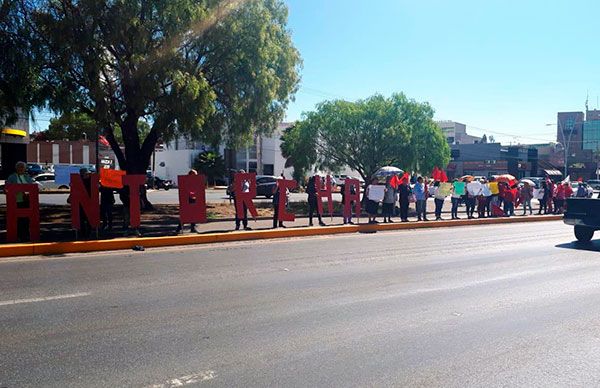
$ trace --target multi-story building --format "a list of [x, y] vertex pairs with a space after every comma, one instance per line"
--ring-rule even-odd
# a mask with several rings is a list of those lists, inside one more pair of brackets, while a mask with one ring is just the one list
[[559, 112], [557, 115], [557, 143], [562, 154], [562, 166], [565, 171], [565, 159], [567, 174], [574, 178], [579, 178], [588, 179], [596, 176], [596, 172], [598, 163], [598, 155], [600, 152], [600, 110], [588, 110], [585, 112]]
[[466, 125], [458, 122], [443, 120], [445, 121], [438, 121], [437, 124], [441, 129], [449, 144], [453, 145], [458, 144], [472, 144], [479, 143], [482, 139], [479, 137], [473, 136], [466, 134]]

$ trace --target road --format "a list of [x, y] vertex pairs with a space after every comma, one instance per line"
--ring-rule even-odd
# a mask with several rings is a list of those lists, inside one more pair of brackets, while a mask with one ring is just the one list
[[289, 387], [414, 386], [462, 387], [467, 386], [597, 386], [600, 379], [600, 241], [584, 248], [572, 243], [572, 229], [559, 222], [541, 222], [254, 242], [40, 258], [9, 259], [0, 263], [0, 387], [169, 387], [182, 385], [214, 387], [281, 386]]

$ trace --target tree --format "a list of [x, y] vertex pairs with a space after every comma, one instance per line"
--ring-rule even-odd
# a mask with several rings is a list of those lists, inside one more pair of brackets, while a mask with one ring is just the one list
[[484, 134], [481, 139], [481, 143], [485, 144], [488, 143], [487, 135], [485, 134]]
[[492, 134], [489, 138], [489, 143], [495, 143], [495, 139], [493, 135]]
[[75, 112], [73, 113], [66, 113], [57, 118], [53, 118], [51, 119], [47, 130], [41, 133], [45, 140], [78, 140], [85, 139], [94, 140], [96, 136], [97, 125], [93, 118], [84, 113]]
[[[85, 139], [95, 141], [97, 135], [103, 132], [99, 131], [97, 122], [88, 114], [79, 112], [65, 112], [60, 117], [51, 119], [48, 129], [39, 133], [36, 138], [38, 140], [78, 140]], [[138, 123], [138, 133], [141, 139], [147, 136], [151, 129], [148, 123], [140, 119]], [[121, 129], [119, 126], [115, 126], [114, 131], [115, 138], [120, 145], [123, 141]]]
[[[122, 167], [129, 173], [143, 174], [146, 170], [158, 139], [167, 140], [181, 134], [212, 144], [225, 141], [231, 144], [243, 143], [257, 131], [273, 129], [282, 118], [289, 100], [298, 87], [300, 59], [286, 27], [287, 9], [281, 0], [218, 1], [214, 0], [43, 0], [34, 2], [28, 18], [36, 33], [33, 43], [43, 49], [46, 60], [42, 78], [51, 92], [49, 102], [52, 109], [61, 112], [74, 110], [88, 114], [102, 129]], [[141, 136], [139, 128], [140, 119], [151, 125], [147, 136]], [[117, 137], [118, 128], [122, 130], [123, 152]]]
[[217, 178], [220, 178], [224, 176], [226, 172], [225, 162], [221, 155], [217, 152], [211, 151], [206, 151], [199, 154], [196, 159], [194, 163], [194, 168], [205, 175], [206, 175], [208, 180], [210, 184], [214, 185]]
[[32, 32], [28, 24], [24, 22], [26, 15], [27, 7], [24, 7], [22, 1], [12, 0], [5, 0], [0, 3], [0, 54], [0, 102], [0, 127], [11, 124], [18, 120], [19, 116], [28, 113], [32, 107], [42, 104], [42, 97], [43, 93], [40, 89], [39, 77], [40, 65], [38, 53], [30, 44]]
[[312, 168], [335, 170], [345, 166], [357, 171], [366, 182], [379, 168], [388, 165], [429, 173], [436, 167], [445, 167], [450, 160], [450, 150], [442, 131], [433, 120], [433, 109], [426, 103], [419, 103], [400, 93], [387, 98], [377, 95], [355, 102], [336, 100], [319, 103], [315, 112], [305, 113], [302, 120], [286, 130], [282, 138], [282, 152], [299, 175]]

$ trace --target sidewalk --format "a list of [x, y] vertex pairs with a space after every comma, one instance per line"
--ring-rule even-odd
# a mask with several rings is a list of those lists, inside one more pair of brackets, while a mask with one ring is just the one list
[[[50, 242], [71, 241], [75, 240], [75, 234], [70, 225], [70, 208], [66, 206], [44, 206], [40, 208], [41, 232], [41, 242]], [[174, 236], [179, 222], [179, 205], [155, 205], [155, 210], [151, 212], [143, 212], [141, 216], [141, 226], [140, 231], [143, 237], [155, 237]], [[235, 231], [235, 222], [233, 217], [210, 220], [205, 224], [198, 224], [196, 228], [200, 234], [229, 233]], [[89, 239], [111, 239], [129, 237], [127, 233], [122, 229], [122, 218], [120, 214], [120, 207], [116, 207], [114, 214], [114, 229], [110, 231], [100, 231], [97, 237], [94, 232]], [[249, 218], [248, 226], [253, 230], [268, 230], [273, 228], [273, 219], [269, 216], [264, 216], [256, 219]], [[307, 216], [299, 215], [294, 222], [285, 222], [284, 225], [288, 228], [303, 228], [308, 227], [309, 221]], [[325, 216], [323, 220], [328, 227], [343, 225], [343, 219], [339, 213], [333, 217]], [[412, 203], [409, 212], [409, 225], [418, 225], [415, 215], [414, 205]], [[450, 201], [445, 201], [443, 219], [450, 220]], [[427, 224], [437, 223], [431, 213], [434, 208], [433, 203], [428, 203], [428, 212], [430, 220]], [[0, 241], [6, 241], [5, 221], [3, 220], [0, 232]], [[458, 214], [462, 219], [466, 219], [465, 208], [461, 207]], [[359, 219], [353, 219], [354, 222], [366, 223], [368, 217], [364, 216]], [[270, 209], [259, 209], [260, 214], [267, 215], [271, 213]], [[184, 226], [184, 234], [190, 234], [190, 224]], [[314, 218], [313, 223], [318, 228], [318, 219]], [[400, 222], [399, 217], [394, 217], [395, 224]], [[522, 214], [522, 209], [517, 209], [516, 214]], [[5, 214], [5, 210], [0, 208], [0, 213]], [[528, 218], [518, 215], [513, 218]], [[537, 207], [533, 213], [537, 212]], [[383, 220], [380, 216], [379, 221]]]

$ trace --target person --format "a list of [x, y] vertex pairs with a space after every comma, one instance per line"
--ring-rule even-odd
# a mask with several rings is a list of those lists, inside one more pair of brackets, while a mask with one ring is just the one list
[[[279, 206], [281, 200], [285, 201], [285, 205], [287, 208], [289, 191], [286, 187], [285, 192], [281, 190], [278, 185], [275, 185], [273, 189], [273, 199], [272, 201], [274, 209], [273, 222], [273, 228], [275, 229], [278, 227], [286, 228], [282, 221], [279, 221]], [[283, 179], [285, 178], [280, 178]]]
[[[347, 224], [354, 225], [354, 223], [352, 220], [352, 209], [354, 206], [354, 201], [351, 201], [350, 204], [351, 209], [348, 217], [343, 216], [343, 225]], [[342, 201], [341, 199], [342, 208], [344, 207], [346, 203], [345, 184], [340, 185]], [[355, 193], [356, 195], [356, 190], [354, 185], [350, 185], [350, 194], [354, 195]]]
[[510, 187], [507, 183], [504, 183], [505, 188], [503, 197], [504, 199], [504, 211], [506, 215], [506, 216], [510, 217], [515, 215], [514, 213], [516, 197], [514, 187]]
[[480, 185], [476, 184], [480, 182], [471, 182], [467, 184], [467, 189], [465, 195], [465, 197], [467, 216], [468, 219], [475, 219], [474, 214], [477, 201], [477, 197], [480, 195], [481, 189]]
[[525, 182], [521, 188], [520, 193], [521, 202], [523, 205], [523, 214], [521, 215], [525, 216], [527, 212], [527, 208], [529, 208], [529, 214], [531, 215], [533, 214], [531, 202], [533, 197], [533, 190], [529, 183]]
[[[236, 188], [234, 184], [234, 187], [232, 191], [234, 200], [234, 208], [236, 209], [235, 222], [235, 230], [239, 230], [242, 224], [245, 230], [252, 230], [248, 225], [248, 217], [247, 215], [248, 211], [247, 207], [244, 202], [242, 205], [242, 218], [239, 218], [237, 211], [237, 207], [238, 195], [240, 195], [236, 192]], [[250, 190], [250, 184], [247, 180], [243, 180], [241, 186], [241, 193], [248, 193]], [[246, 170], [240, 169], [238, 173], [244, 174]]]
[[[194, 192], [190, 192], [189, 195], [189, 202], [191, 203], [195, 203], [196, 199], [196, 193]], [[193, 233], [200, 233], [197, 229], [196, 227], [196, 223], [191, 223], [190, 226], [190, 232]], [[184, 225], [180, 222], [177, 227], [176, 232], [176, 234], [182, 234]], [[189, 170], [187, 175], [191, 175], [195, 176], [199, 173], [194, 169], [190, 169], [192, 170]]]
[[[489, 202], [489, 206], [488, 217], [495, 217], [493, 209], [495, 205], [495, 207], [499, 207], [500, 205], [499, 190], [499, 185], [495, 177], [491, 176], [488, 183], [489, 190], [490, 188], [491, 196]], [[498, 212], [495, 213], [498, 214]]]
[[453, 188], [451, 196], [451, 218], [452, 220], [456, 220], [460, 219], [458, 216], [458, 210], [461, 198], [461, 195], [457, 193], [455, 184], [459, 182], [459, 180], [454, 178], [453, 183]]
[[366, 192], [367, 204], [366, 209], [369, 216], [368, 224], [374, 224], [378, 223], [376, 220], [379, 206], [379, 202], [369, 199], [369, 194], [371, 190], [372, 186], [378, 185], [378, 178], [372, 178], [370, 185], [367, 187]]
[[583, 182], [579, 182], [575, 196], [577, 198], [587, 198], [588, 196], [588, 191]]
[[482, 182], [482, 195], [484, 198], [484, 210], [483, 217], [490, 217], [491, 215], [491, 207], [492, 193], [488, 182], [487, 179], [483, 178], [481, 182]]
[[435, 221], [439, 221], [443, 220], [442, 216], [442, 212], [443, 206], [445, 199], [445, 195], [441, 192], [440, 187], [441, 189], [441, 184], [439, 181], [435, 181], [432, 187], [431, 192], [434, 198], [435, 208]]
[[426, 214], [426, 207], [427, 195], [423, 181], [423, 177], [419, 176], [416, 183], [415, 182], [414, 191], [416, 199], [416, 207], [417, 217], [418, 221], [428, 221]]
[[554, 209], [553, 214], [561, 214], [563, 210], [565, 199], [565, 184], [559, 183], [556, 187], [555, 195], [554, 200]]
[[309, 226], [313, 226], [313, 216], [316, 212], [318, 219], [320, 226], [327, 226], [322, 220], [322, 216], [318, 209], [318, 198], [316, 190], [315, 177], [311, 176], [308, 181], [306, 188], [306, 192], [308, 196], [309, 220]]
[[[91, 227], [88, 218], [85, 213], [81, 204], [79, 209], [80, 221], [80, 229], [79, 233], [82, 238], [89, 238], [91, 231]], [[81, 168], [79, 173], [83, 182], [83, 185], [86, 191], [88, 196], [90, 195], [91, 191], [91, 176], [90, 171], [86, 168]]]
[[548, 212], [548, 201], [549, 193], [548, 185], [546, 181], [545, 181], [543, 182], [542, 182], [540, 190], [538, 196], [539, 194], [539, 208], [538, 215], [547, 214]]
[[386, 179], [384, 199], [383, 200], [382, 211], [384, 219], [384, 223], [393, 223], [392, 216], [393, 216], [395, 201], [396, 203], [396, 189], [391, 185], [392, 176], [388, 176]]
[[[32, 178], [27, 173], [27, 163], [20, 161], [15, 164], [15, 172], [8, 177], [5, 183], [8, 184], [33, 184], [34, 182]], [[25, 218], [17, 218], [17, 237], [19, 241], [24, 242], [30, 240], [29, 229], [29, 219]], [[19, 192], [16, 195], [17, 208], [28, 208], [30, 205], [29, 195], [27, 193]]]
[[556, 186], [553, 181], [549, 178], [548, 177], [546, 181], [547, 185], [547, 190], [545, 190], [547, 193], [547, 212], [545, 212], [551, 214], [555, 211], [553, 211], [554, 207], [554, 202], [556, 190]]
[[408, 210], [410, 201], [411, 191], [409, 184], [407, 179], [402, 179], [401, 183], [398, 186], [398, 190], [400, 210], [400, 214], [401, 222], [408, 222]]
[[112, 230], [113, 214], [113, 207], [115, 203], [115, 199], [114, 192], [113, 188], [109, 188], [102, 185], [100, 187], [100, 213], [102, 224], [101, 229], [110, 231]]

